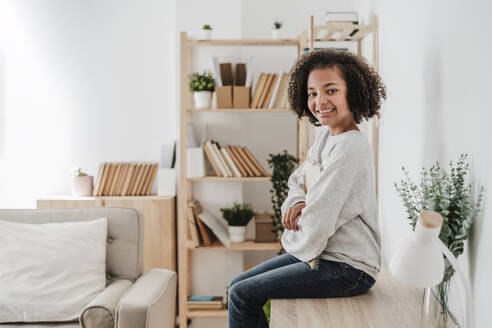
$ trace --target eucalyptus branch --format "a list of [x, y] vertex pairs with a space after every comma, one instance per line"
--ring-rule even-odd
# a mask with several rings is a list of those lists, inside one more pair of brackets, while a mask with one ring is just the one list
[[[421, 172], [421, 180], [418, 186], [409, 178], [409, 172], [402, 167], [404, 178], [398, 183], [394, 184], [397, 192], [402, 200], [413, 228], [422, 209], [431, 209], [441, 214], [443, 221], [439, 237], [456, 257], [463, 253], [464, 242], [468, 237], [471, 229], [481, 209], [484, 194], [485, 190], [483, 186], [479, 187], [476, 203], [473, 201], [472, 184], [465, 182], [467, 174], [471, 173], [467, 154], [461, 154], [456, 162], [450, 161], [449, 166], [449, 175], [437, 162], [429, 169], [423, 168]], [[447, 314], [447, 299], [450, 280], [454, 273], [453, 267], [447, 265], [442, 283], [437, 286], [442, 312]]]

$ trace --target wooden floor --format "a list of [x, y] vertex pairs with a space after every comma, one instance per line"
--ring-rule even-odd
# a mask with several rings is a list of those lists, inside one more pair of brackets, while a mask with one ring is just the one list
[[284, 299], [272, 300], [271, 307], [271, 328], [310, 327], [370, 328], [411, 328], [420, 327], [421, 313], [423, 297], [423, 289], [407, 287], [396, 280], [387, 271], [381, 271], [375, 286], [366, 294], [354, 297], [323, 299]]

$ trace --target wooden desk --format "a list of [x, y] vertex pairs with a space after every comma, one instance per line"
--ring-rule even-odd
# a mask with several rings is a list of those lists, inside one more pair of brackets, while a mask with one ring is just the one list
[[[271, 301], [271, 328], [305, 327], [350, 328], [411, 328], [420, 327], [421, 314], [423, 297], [423, 289], [407, 287], [393, 278], [389, 272], [382, 270], [374, 287], [367, 293], [359, 296], [343, 298], [313, 299], [279, 299]], [[452, 327], [452, 320], [448, 320], [448, 326]], [[432, 307], [437, 304], [434, 299]]]
[[144, 222], [144, 240], [143, 269], [145, 273], [152, 268], [164, 268], [176, 271], [176, 238], [175, 197], [151, 196], [126, 196], [118, 197], [114, 196], [92, 197], [51, 196], [37, 200], [37, 208], [58, 208], [91, 207], [128, 207], [137, 209], [143, 214]]

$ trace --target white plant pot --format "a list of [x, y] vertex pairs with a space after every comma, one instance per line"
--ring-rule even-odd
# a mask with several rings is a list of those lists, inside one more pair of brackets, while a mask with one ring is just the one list
[[228, 226], [228, 229], [230, 237], [231, 242], [238, 243], [245, 242], [246, 226]]
[[93, 176], [82, 176], [80, 177], [72, 177], [72, 195], [75, 196], [92, 196], [93, 188]]
[[202, 34], [201, 39], [204, 40], [210, 40], [212, 36], [212, 30], [202, 30]]
[[280, 29], [272, 29], [272, 38], [275, 39], [280, 39]]
[[209, 108], [211, 107], [211, 103], [212, 93], [211, 91], [195, 91], [194, 94], [195, 109], [204, 109]]

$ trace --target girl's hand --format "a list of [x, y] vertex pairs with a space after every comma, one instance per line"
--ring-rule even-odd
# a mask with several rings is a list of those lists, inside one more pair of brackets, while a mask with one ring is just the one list
[[304, 202], [300, 202], [292, 206], [287, 210], [282, 219], [282, 225], [283, 225], [285, 229], [291, 230], [298, 231], [298, 228], [295, 222], [297, 218], [301, 215], [302, 209], [306, 206]]

